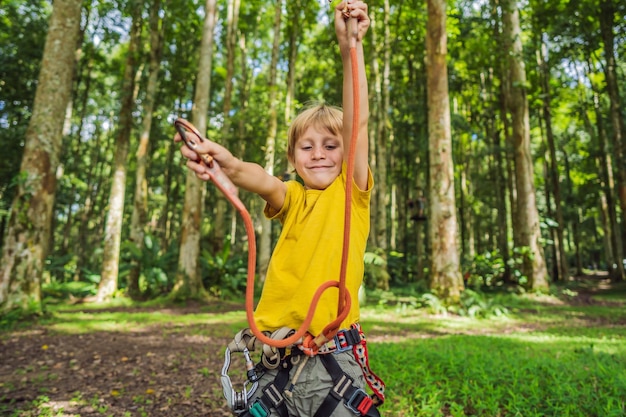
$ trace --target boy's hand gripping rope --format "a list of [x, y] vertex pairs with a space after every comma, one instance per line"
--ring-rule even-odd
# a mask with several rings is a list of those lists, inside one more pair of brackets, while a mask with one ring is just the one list
[[[358, 23], [355, 19], [350, 19], [347, 10], [344, 14], [351, 28], [350, 45], [350, 52], [352, 76], [353, 102], [352, 136], [347, 162], [347, 177], [344, 222], [344, 233], [340, 277], [338, 281], [328, 281], [324, 283], [316, 290], [303, 323], [291, 336], [280, 340], [272, 339], [259, 330], [253, 315], [254, 309], [254, 287], [256, 256], [256, 243], [253, 223], [250, 215], [245, 206], [238, 197], [238, 189], [221, 169], [217, 161], [207, 154], [198, 154], [207, 168], [211, 180], [237, 210], [243, 219], [249, 244], [248, 253], [248, 266], [246, 294], [246, 314], [250, 328], [259, 341], [270, 346], [281, 348], [300, 343], [303, 351], [311, 356], [315, 355], [321, 346], [333, 338], [340, 329], [341, 324], [348, 314], [351, 307], [351, 298], [346, 286], [346, 276], [351, 224], [351, 207], [355, 152], [358, 136], [360, 99], [359, 94], [358, 65], [356, 47]], [[337, 318], [326, 326], [316, 338], [306, 333], [312, 321], [318, 303], [324, 291], [332, 287], [338, 287], [339, 291]], [[187, 147], [197, 152], [197, 144], [206, 140], [194, 126], [184, 119], [178, 118], [173, 124]], [[187, 134], [193, 134], [193, 138]]]

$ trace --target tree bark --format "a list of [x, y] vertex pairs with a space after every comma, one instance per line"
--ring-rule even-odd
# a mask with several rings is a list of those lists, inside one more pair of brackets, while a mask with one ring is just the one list
[[427, 52], [428, 119], [429, 135], [430, 183], [429, 199], [431, 255], [430, 288], [442, 298], [457, 303], [464, 288], [460, 267], [458, 240], [458, 228], [456, 212], [452, 149], [447, 67], [446, 0], [428, 0], [428, 16], [426, 48]]
[[[269, 93], [269, 99], [268, 130], [266, 139], [265, 158], [265, 163], [264, 168], [270, 175], [274, 175], [274, 166], [276, 146], [278, 94], [277, 89], [277, 70], [280, 47], [281, 18], [282, 0], [277, 0], [275, 6], [274, 29], [272, 53], [268, 85]], [[259, 240], [257, 268], [261, 281], [263, 281], [265, 277], [271, 254], [271, 222], [262, 215], [261, 217], [261, 231]]]
[[[148, 153], [155, 100], [157, 94], [159, 70], [163, 36], [160, 24], [161, 19], [159, 15], [161, 8], [161, 0], [154, 0], [150, 10], [150, 56], [148, 82], [146, 89], [146, 96], [143, 110], [144, 114], [138, 148], [136, 152], [137, 166], [135, 181], [135, 188], [130, 230], [130, 240], [136, 245], [139, 252], [143, 252], [146, 225], [148, 216], [148, 185], [146, 174], [148, 163]], [[141, 273], [141, 262], [134, 261], [128, 277], [128, 292], [132, 299], [140, 298], [139, 278]]]
[[118, 275], [125, 193], [126, 189], [127, 163], [131, 130], [133, 122], [132, 117], [136, 92], [136, 82], [135, 77], [138, 55], [141, 45], [142, 15], [143, 1], [134, 1], [131, 12], [132, 18], [131, 31], [122, 88], [121, 105], [119, 115], [119, 125], [116, 137], [113, 171], [113, 180], [111, 186], [109, 198], [109, 207], [105, 229], [103, 259], [101, 274], [101, 278], [95, 300], [101, 302], [111, 298], [118, 289]]
[[621, 238], [619, 230], [617, 211], [617, 205], [614, 192], [615, 188], [613, 158], [609, 150], [606, 130], [604, 124], [599, 94], [592, 82], [593, 98], [593, 107], [596, 114], [597, 136], [600, 152], [599, 161], [601, 189], [600, 194], [602, 201], [604, 227], [607, 246], [605, 252], [607, 259], [607, 268], [610, 276], [613, 281], [619, 281], [624, 279], [624, 267], [621, 261], [623, 258], [623, 250]]
[[[200, 244], [204, 197], [206, 190], [206, 184], [197, 178], [193, 171], [187, 170], [186, 181], [179, 259], [175, 285], [170, 295], [172, 299], [206, 298], [207, 294], [203, 284], [198, 261], [200, 257]], [[211, 84], [211, 78], [213, 55], [214, 32], [216, 23], [216, 0], [206, 0], [205, 7], [205, 17], [199, 54], [199, 61], [194, 100], [192, 111], [192, 121], [200, 133], [206, 134], [207, 128], [207, 117]]]
[[[238, 24], [240, 4], [240, 0], [230, 0], [228, 3], [226, 43], [227, 54], [226, 63], [226, 71], [225, 88], [223, 104], [223, 117], [224, 119], [222, 131], [222, 139], [226, 144], [230, 143], [231, 133], [231, 119], [230, 114], [232, 106], [232, 97], [235, 57], [236, 53]], [[236, 213], [234, 213], [231, 220], [231, 227], [230, 240], [231, 246], [235, 244], [237, 217]], [[225, 199], [224, 195], [219, 195], [219, 203], [218, 210], [226, 210]], [[223, 236], [221, 241], [216, 239], [215, 248], [221, 250], [223, 247], [224, 241]], [[221, 227], [217, 224], [215, 230], [223, 232], [226, 227]]]
[[376, 181], [373, 198], [375, 202], [372, 213], [375, 217], [372, 229], [376, 246], [381, 249], [381, 255], [386, 261], [389, 244], [387, 220], [389, 201], [387, 182], [387, 145], [392, 135], [389, 118], [390, 96], [390, 77], [391, 55], [389, 20], [390, 8], [389, 0], [384, 0], [383, 5], [384, 9], [382, 22], [383, 34], [383, 41], [379, 48], [383, 51], [383, 68], [376, 86], [377, 90], [378, 104], [376, 108], [376, 132], [374, 137], [375, 145], [372, 149], [375, 156], [376, 166], [374, 170]]
[[[622, 216], [621, 223], [622, 231], [616, 230], [620, 240], [626, 239], [626, 138], [624, 120], [621, 109], [621, 100], [617, 72], [614, 46], [615, 6], [613, 0], [602, 0], [600, 4], [600, 28], [603, 41], [604, 53], [606, 62], [604, 66], [607, 91], [610, 101], [610, 117], [612, 128], [612, 143], [617, 165], [617, 194]], [[626, 275], [620, 258], [618, 262], [621, 270], [613, 274], [613, 279], [617, 281], [626, 280]], [[623, 253], [618, 253], [617, 256], [623, 256]]]
[[556, 260], [557, 264], [555, 270], [557, 274], [556, 280], [564, 281], [568, 279], [569, 271], [565, 248], [564, 233], [565, 223], [563, 213], [561, 194], [560, 175], [557, 163], [555, 140], [552, 125], [551, 100], [551, 95], [549, 83], [550, 77], [550, 71], [547, 61], [547, 45], [542, 41], [541, 49], [538, 53], [538, 62], [540, 71], [541, 87], [543, 95], [542, 111], [545, 124], [545, 130], [549, 157], [548, 176], [554, 201], [554, 213], [557, 224], [555, 240]]
[[526, 76], [523, 58], [519, 12], [515, 0], [502, 0], [503, 37], [508, 58], [509, 89], [510, 95], [508, 100], [512, 121], [512, 129], [516, 177], [517, 205], [517, 226], [519, 230], [519, 244], [524, 250], [522, 271], [528, 280], [528, 288], [533, 291], [545, 291], [549, 290], [547, 270], [543, 250], [540, 244], [541, 236], [534, 184], [534, 171], [530, 146], [530, 129], [528, 103], [526, 92]]
[[47, 35], [33, 108], [33, 112], [25, 136], [25, 147], [20, 168], [20, 179], [15, 197], [12, 203], [0, 263], [0, 311], [9, 311], [14, 309], [38, 311], [42, 309], [41, 298], [41, 282], [50, 241], [53, 207], [57, 183], [56, 172], [59, 162], [65, 111], [71, 95], [73, 70], [75, 63], [74, 55], [80, 27], [82, 2], [75, 0], [59, 0], [54, 2]]

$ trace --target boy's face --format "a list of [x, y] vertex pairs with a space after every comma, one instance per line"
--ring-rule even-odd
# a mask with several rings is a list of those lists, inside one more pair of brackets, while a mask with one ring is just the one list
[[292, 163], [296, 171], [301, 178], [308, 189], [313, 189], [322, 190], [328, 187], [340, 174], [343, 160], [343, 143], [342, 138], [334, 135], [326, 129], [310, 126], [296, 142], [294, 148], [294, 155]]

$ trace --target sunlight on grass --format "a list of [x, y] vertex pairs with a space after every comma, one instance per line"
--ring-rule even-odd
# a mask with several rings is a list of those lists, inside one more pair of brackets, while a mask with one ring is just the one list
[[179, 314], [172, 310], [157, 310], [150, 312], [114, 311], [91, 310], [85, 311], [57, 311], [49, 321], [48, 328], [56, 332], [70, 334], [83, 334], [97, 331], [114, 332], [140, 332], [154, 326], [159, 326], [172, 329], [193, 326], [228, 325], [234, 328], [245, 327], [245, 312], [209, 313]]

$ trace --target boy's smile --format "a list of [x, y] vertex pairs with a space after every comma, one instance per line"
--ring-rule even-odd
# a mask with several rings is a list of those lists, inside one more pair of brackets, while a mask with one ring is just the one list
[[328, 187], [340, 174], [343, 161], [343, 146], [342, 138], [335, 135], [323, 128], [311, 126], [304, 133], [296, 142], [294, 152], [294, 159], [292, 162], [299, 176], [302, 178], [306, 188], [322, 190]]

